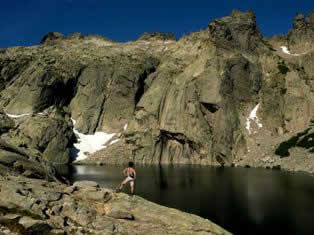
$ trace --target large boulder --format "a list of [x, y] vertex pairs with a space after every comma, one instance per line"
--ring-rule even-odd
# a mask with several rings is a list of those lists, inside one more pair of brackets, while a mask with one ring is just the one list
[[6, 137], [11, 143], [28, 148], [37, 150], [48, 161], [59, 164], [66, 164], [70, 162], [71, 150], [75, 139], [72, 122], [69, 115], [57, 109], [58, 110], [49, 110], [45, 113], [41, 113], [36, 115], [19, 118], [17, 128], [9, 133]]
[[32, 153], [31, 151], [20, 148], [8, 143], [0, 138], [0, 161], [1, 175], [9, 174], [18, 175], [23, 175], [26, 177], [30, 178], [43, 179], [51, 181], [64, 181], [62, 177], [60, 177], [53, 166], [48, 162], [43, 159], [38, 155]]

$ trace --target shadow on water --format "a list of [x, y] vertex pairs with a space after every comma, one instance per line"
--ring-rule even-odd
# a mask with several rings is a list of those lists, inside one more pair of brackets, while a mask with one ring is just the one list
[[[170, 207], [175, 208], [207, 218], [236, 234], [252, 234], [256, 235], [263, 234], [294, 234], [303, 235], [314, 234], [314, 182], [313, 177], [302, 174], [291, 174], [284, 172], [260, 169], [234, 168], [221, 168], [194, 166], [136, 166], [138, 178], [136, 184], [136, 193], [149, 200]], [[115, 188], [123, 178], [122, 171], [124, 166], [70, 166], [60, 172], [73, 182], [79, 180], [93, 180], [98, 182], [101, 186]], [[127, 186], [124, 191], [129, 192]]]

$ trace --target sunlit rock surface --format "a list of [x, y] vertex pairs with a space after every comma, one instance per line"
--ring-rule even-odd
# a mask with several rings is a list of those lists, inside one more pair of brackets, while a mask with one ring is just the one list
[[[3, 121], [5, 131], [1, 138], [26, 150], [31, 149], [52, 163], [67, 163], [77, 159], [82, 163], [112, 163], [119, 164], [132, 160], [141, 163], [224, 165], [236, 165], [269, 166], [262, 160], [269, 157], [284, 168], [294, 170], [295, 158], [293, 153], [284, 159], [276, 153], [280, 145], [311, 127], [314, 109], [314, 78], [312, 29], [313, 13], [307, 16], [297, 15], [289, 34], [266, 39], [259, 32], [254, 13], [233, 11], [231, 15], [211, 21], [203, 31], [192, 33], [176, 41], [171, 34], [155, 33], [145, 34], [135, 41], [123, 43], [114, 42], [101, 37], [77, 34], [66, 36], [56, 33], [46, 34], [39, 46], [7, 48], [0, 53], [0, 106], [12, 121]], [[313, 152], [311, 145], [297, 144], [289, 146], [289, 152], [296, 149], [311, 157]], [[312, 166], [312, 159], [308, 158], [301, 164]], [[73, 150], [76, 146], [76, 154], [73, 158]], [[74, 127], [71, 118], [76, 121]]]

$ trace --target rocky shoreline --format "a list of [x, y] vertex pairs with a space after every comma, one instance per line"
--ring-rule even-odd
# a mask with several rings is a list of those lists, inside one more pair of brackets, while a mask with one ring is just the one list
[[132, 196], [122, 193], [116, 193], [109, 189], [99, 187], [97, 183], [88, 181], [79, 181], [70, 186], [65, 179], [57, 173], [56, 169], [49, 163], [37, 157], [26, 153], [19, 148], [0, 141], [0, 234], [45, 234], [58, 235], [65, 234], [69, 235], [73, 234], [201, 234], [224, 235], [231, 234], [222, 228], [206, 219], [174, 209], [164, 207], [148, 201], [138, 196]]
[[2, 226], [2, 234], [10, 234], [14, 233], [19, 234], [215, 234], [224, 235], [231, 234], [209, 221], [196, 216], [181, 212], [177, 210], [164, 207], [147, 201], [137, 196], [129, 196], [123, 193], [116, 193], [109, 189], [101, 188], [90, 182], [77, 182], [73, 186], [69, 186], [55, 182], [48, 182], [44, 180], [31, 179], [19, 176], [8, 176], [0, 178], [0, 210], [0, 223]]

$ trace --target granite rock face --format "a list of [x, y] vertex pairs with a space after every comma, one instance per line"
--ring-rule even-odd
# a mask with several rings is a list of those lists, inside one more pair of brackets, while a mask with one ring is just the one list
[[11, 175], [13, 176], [17, 176], [21, 175], [30, 178], [41, 179], [49, 181], [66, 182], [62, 177], [58, 175], [54, 167], [48, 162], [44, 160], [38, 155], [37, 155], [32, 152], [28, 151], [24, 151], [23, 149], [10, 144], [0, 139], [0, 162], [1, 176]]
[[[289, 34], [265, 40], [259, 32], [254, 13], [233, 11], [231, 15], [210, 22], [207, 29], [185, 36], [177, 41], [171, 35], [159, 33], [146, 34], [135, 42], [119, 43], [96, 36], [84, 36], [76, 34], [67, 37], [54, 33], [45, 36], [40, 46], [9, 48], [0, 54], [0, 104], [4, 113], [20, 116], [14, 119], [14, 125], [6, 119], [1, 122], [1, 138], [26, 150], [31, 149], [48, 160], [57, 163], [66, 163], [70, 161], [70, 149], [75, 141], [71, 119], [75, 121], [75, 129], [84, 134], [92, 134], [96, 132], [117, 133], [116, 140], [107, 145], [105, 149], [91, 155], [84, 163], [124, 163], [131, 159], [140, 163], [172, 163], [218, 165], [230, 165], [238, 163], [254, 149], [258, 152], [264, 142], [256, 139], [285, 139], [286, 133], [294, 134], [307, 128], [313, 116], [314, 73], [312, 44], [312, 14], [306, 17], [298, 15]], [[285, 53], [279, 46], [286, 46], [292, 53]], [[30, 131], [32, 125], [35, 131]]]
[[256, 18], [254, 12], [246, 12], [246, 13], [234, 10], [231, 15], [214, 21], [209, 23], [209, 37], [217, 46], [226, 48], [227, 49], [233, 49], [238, 48], [244, 51], [253, 51], [264, 46], [262, 42], [262, 36], [259, 31], [256, 22]]
[[4, 112], [0, 116], [1, 130], [5, 130], [5, 133], [2, 132], [1, 139], [15, 146], [18, 146], [37, 155], [42, 157], [51, 162], [59, 164], [66, 164], [70, 162], [70, 152], [72, 148], [75, 137], [73, 133], [73, 126], [71, 121], [69, 115], [61, 110], [55, 109], [47, 109], [45, 113], [31, 114], [33, 115], [28, 114], [24, 116], [16, 118], [9, 118]]

